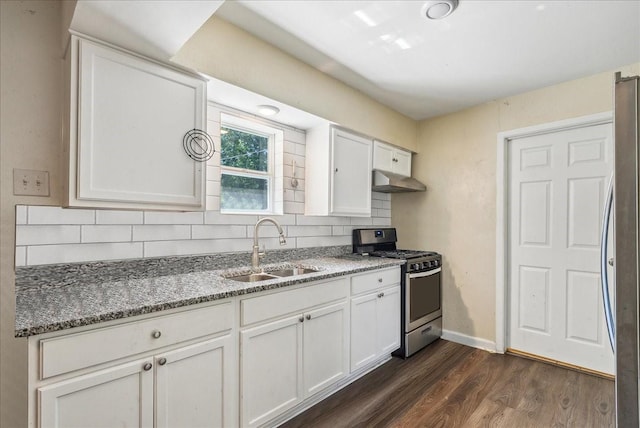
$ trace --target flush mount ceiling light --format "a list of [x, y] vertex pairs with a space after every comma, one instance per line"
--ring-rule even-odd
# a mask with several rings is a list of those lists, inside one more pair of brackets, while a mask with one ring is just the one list
[[444, 18], [448, 16], [457, 8], [458, 4], [458, 0], [430, 0], [424, 4], [421, 11], [422, 15], [429, 19], [435, 20]]
[[271, 105], [259, 105], [258, 107], [257, 105], [258, 111], [261, 115], [270, 116], [276, 115], [276, 114], [280, 112], [279, 108], [276, 107]]

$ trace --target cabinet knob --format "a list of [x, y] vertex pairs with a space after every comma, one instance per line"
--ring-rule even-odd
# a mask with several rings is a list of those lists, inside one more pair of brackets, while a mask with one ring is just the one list
[[158, 364], [162, 366], [166, 364], [167, 363], [167, 359], [163, 357], [159, 359]]
[[307, 320], [310, 320], [311, 319], [311, 315], [309, 314], [307, 314], [306, 317]]
[[383, 282], [383, 279], [382, 278], [378, 278], [378, 282], [381, 283]]
[[298, 322], [303, 322], [304, 321], [304, 317], [302, 316], [300, 316], [298, 320], [300, 321]]
[[152, 332], [152, 337], [156, 339], [160, 338], [161, 336], [161, 331], [157, 330], [156, 330]]
[[151, 370], [152, 366], [152, 364], [150, 363], [146, 363], [143, 365], [143, 369], [146, 371], [147, 371]]
[[378, 298], [382, 298], [384, 296], [384, 292], [382, 292], [377, 295]]
[[338, 168], [335, 168], [335, 171], [333, 172], [337, 173], [338, 172]]

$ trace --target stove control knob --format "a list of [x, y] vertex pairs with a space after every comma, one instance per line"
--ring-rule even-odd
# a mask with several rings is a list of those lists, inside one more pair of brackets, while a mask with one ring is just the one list
[[413, 270], [417, 270], [421, 268], [419, 267], [422, 266], [418, 263], [414, 263], [410, 265]]

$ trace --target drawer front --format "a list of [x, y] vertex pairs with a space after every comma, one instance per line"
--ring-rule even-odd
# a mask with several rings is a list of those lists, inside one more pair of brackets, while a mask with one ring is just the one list
[[301, 312], [308, 308], [348, 297], [348, 277], [343, 277], [339, 279], [323, 282], [312, 283], [305, 287], [241, 300], [241, 322], [243, 326], [279, 317], [300, 311]]
[[351, 280], [351, 291], [352, 295], [355, 295], [376, 290], [376, 289], [400, 283], [401, 280], [400, 275], [400, 267], [395, 267], [390, 269], [378, 270], [362, 274], [354, 275]]
[[233, 302], [227, 302], [222, 304], [144, 320], [53, 338], [40, 340], [41, 366], [41, 375], [42, 379], [144, 352], [151, 351], [165, 346], [232, 329], [233, 319]]

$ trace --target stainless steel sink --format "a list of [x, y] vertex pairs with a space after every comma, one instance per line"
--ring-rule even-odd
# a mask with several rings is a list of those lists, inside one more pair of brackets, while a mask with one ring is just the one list
[[317, 270], [310, 268], [296, 267], [284, 269], [274, 270], [269, 270], [267, 271], [269, 275], [274, 275], [278, 277], [285, 277], [317, 272]]
[[271, 269], [265, 269], [259, 273], [250, 273], [234, 276], [225, 276], [226, 279], [243, 282], [256, 282], [274, 279], [283, 277], [287, 277], [301, 275], [317, 272], [319, 271], [312, 268], [295, 266], [289, 267], [285, 266]]
[[244, 282], [255, 282], [273, 279], [279, 277], [277, 276], [264, 273], [253, 273], [251, 274], [247, 274], [238, 276], [226, 277], [228, 279]]

